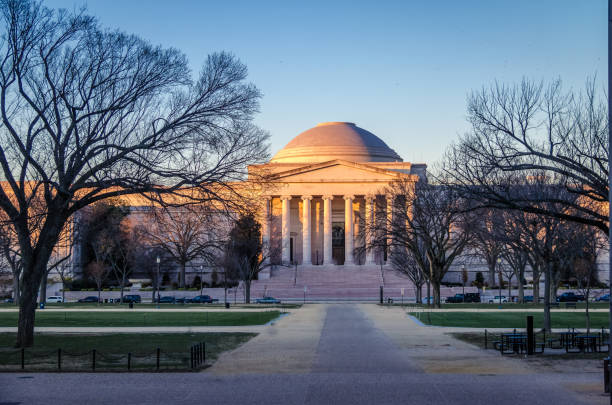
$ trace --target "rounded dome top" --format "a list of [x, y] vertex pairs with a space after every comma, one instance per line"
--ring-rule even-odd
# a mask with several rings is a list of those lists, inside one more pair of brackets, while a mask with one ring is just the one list
[[325, 122], [303, 132], [294, 138], [269, 161], [273, 163], [313, 163], [339, 159], [357, 162], [392, 162], [403, 161], [401, 157], [374, 134], [349, 122]]

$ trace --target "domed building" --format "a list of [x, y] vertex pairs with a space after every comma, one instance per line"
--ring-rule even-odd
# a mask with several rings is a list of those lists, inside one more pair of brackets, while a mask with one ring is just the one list
[[374, 207], [386, 207], [388, 211], [381, 214], [390, 215], [391, 206], [383, 192], [389, 183], [400, 178], [415, 182], [425, 177], [426, 165], [404, 162], [402, 158], [381, 139], [372, 133], [349, 122], [325, 122], [303, 132], [294, 138], [266, 164], [250, 166], [250, 173], [263, 170], [273, 175], [275, 186], [271, 192], [263, 196], [262, 223], [264, 242], [270, 247], [272, 264], [299, 264], [303, 266], [334, 265], [352, 266], [381, 264], [388, 260], [387, 252], [367, 249], [366, 229], [381, 212]]

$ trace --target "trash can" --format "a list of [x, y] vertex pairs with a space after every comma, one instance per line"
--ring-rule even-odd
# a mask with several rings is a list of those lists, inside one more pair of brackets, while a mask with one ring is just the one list
[[230, 308], [230, 303], [228, 302], [225, 303], [225, 308], [228, 309]]
[[44, 309], [45, 307], [45, 303], [43, 302], [41, 302], [39, 306], [41, 308], [39, 309]]
[[108, 299], [104, 299], [104, 303], [108, 303], [110, 301]]
[[133, 302], [130, 302], [129, 304], [129, 308], [132, 309], [133, 309], [134, 305]]

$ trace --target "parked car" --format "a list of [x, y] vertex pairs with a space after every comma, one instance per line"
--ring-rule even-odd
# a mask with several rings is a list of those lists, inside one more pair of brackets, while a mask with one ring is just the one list
[[596, 298], [595, 301], [600, 302], [609, 302], [610, 300], [610, 294], [605, 294]]
[[87, 297], [79, 299], [77, 302], [82, 303], [98, 303], [99, 301], [97, 296], [87, 296]]
[[532, 303], [534, 302], [534, 298], [531, 294], [531, 296], [524, 296], [523, 298], [523, 302], [526, 303]]
[[219, 300], [211, 298], [209, 295], [199, 295], [192, 298], [191, 297], [191, 302], [194, 303], [211, 303], [216, 302]]
[[175, 301], [177, 303], [189, 303], [191, 302], [191, 298], [187, 297], [178, 297], [180, 298], [176, 298]]
[[578, 295], [572, 292], [564, 292], [564, 293], [557, 297], [556, 300], [558, 302], [575, 302], [584, 301], [585, 298], [584, 295]]
[[176, 302], [176, 298], [172, 296], [162, 296], [164, 297], [160, 297], [159, 300], [155, 300], [158, 301], [160, 303], [174, 303]]
[[446, 298], [446, 303], [478, 303], [481, 301], [479, 293], [468, 293], [464, 294], [455, 294], [455, 296]]
[[434, 303], [434, 299], [435, 298], [431, 297], [430, 296], [428, 300], [428, 297], [423, 297], [422, 300], [421, 300], [423, 304], [427, 304], [429, 300], [429, 303], [432, 304]]
[[280, 304], [281, 302], [281, 301], [275, 298], [271, 297], [265, 297], [258, 299], [256, 299], [256, 303], [261, 304]]
[[501, 296], [497, 295], [499, 296], [491, 296], [487, 297], [488, 303], [507, 303], [508, 301], [508, 300], [505, 296]]
[[46, 300], [47, 303], [63, 303], [63, 298], [60, 296], [48, 296]]
[[123, 303], [140, 303], [141, 301], [141, 296], [137, 294], [133, 294], [129, 295], [124, 295], [123, 298]]
[[12, 298], [7, 298], [3, 300], [3, 303], [12, 304], [14, 303], [14, 299]]

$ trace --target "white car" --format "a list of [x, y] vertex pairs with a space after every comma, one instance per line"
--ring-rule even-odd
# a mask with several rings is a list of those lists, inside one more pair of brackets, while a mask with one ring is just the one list
[[48, 296], [46, 300], [47, 303], [63, 303], [63, 298], [60, 296]]
[[[500, 296], [489, 296], [485, 302], [492, 303], [499, 303], [500, 301]], [[505, 296], [501, 296], [501, 303], [507, 303], [508, 301], [506, 297]]]

